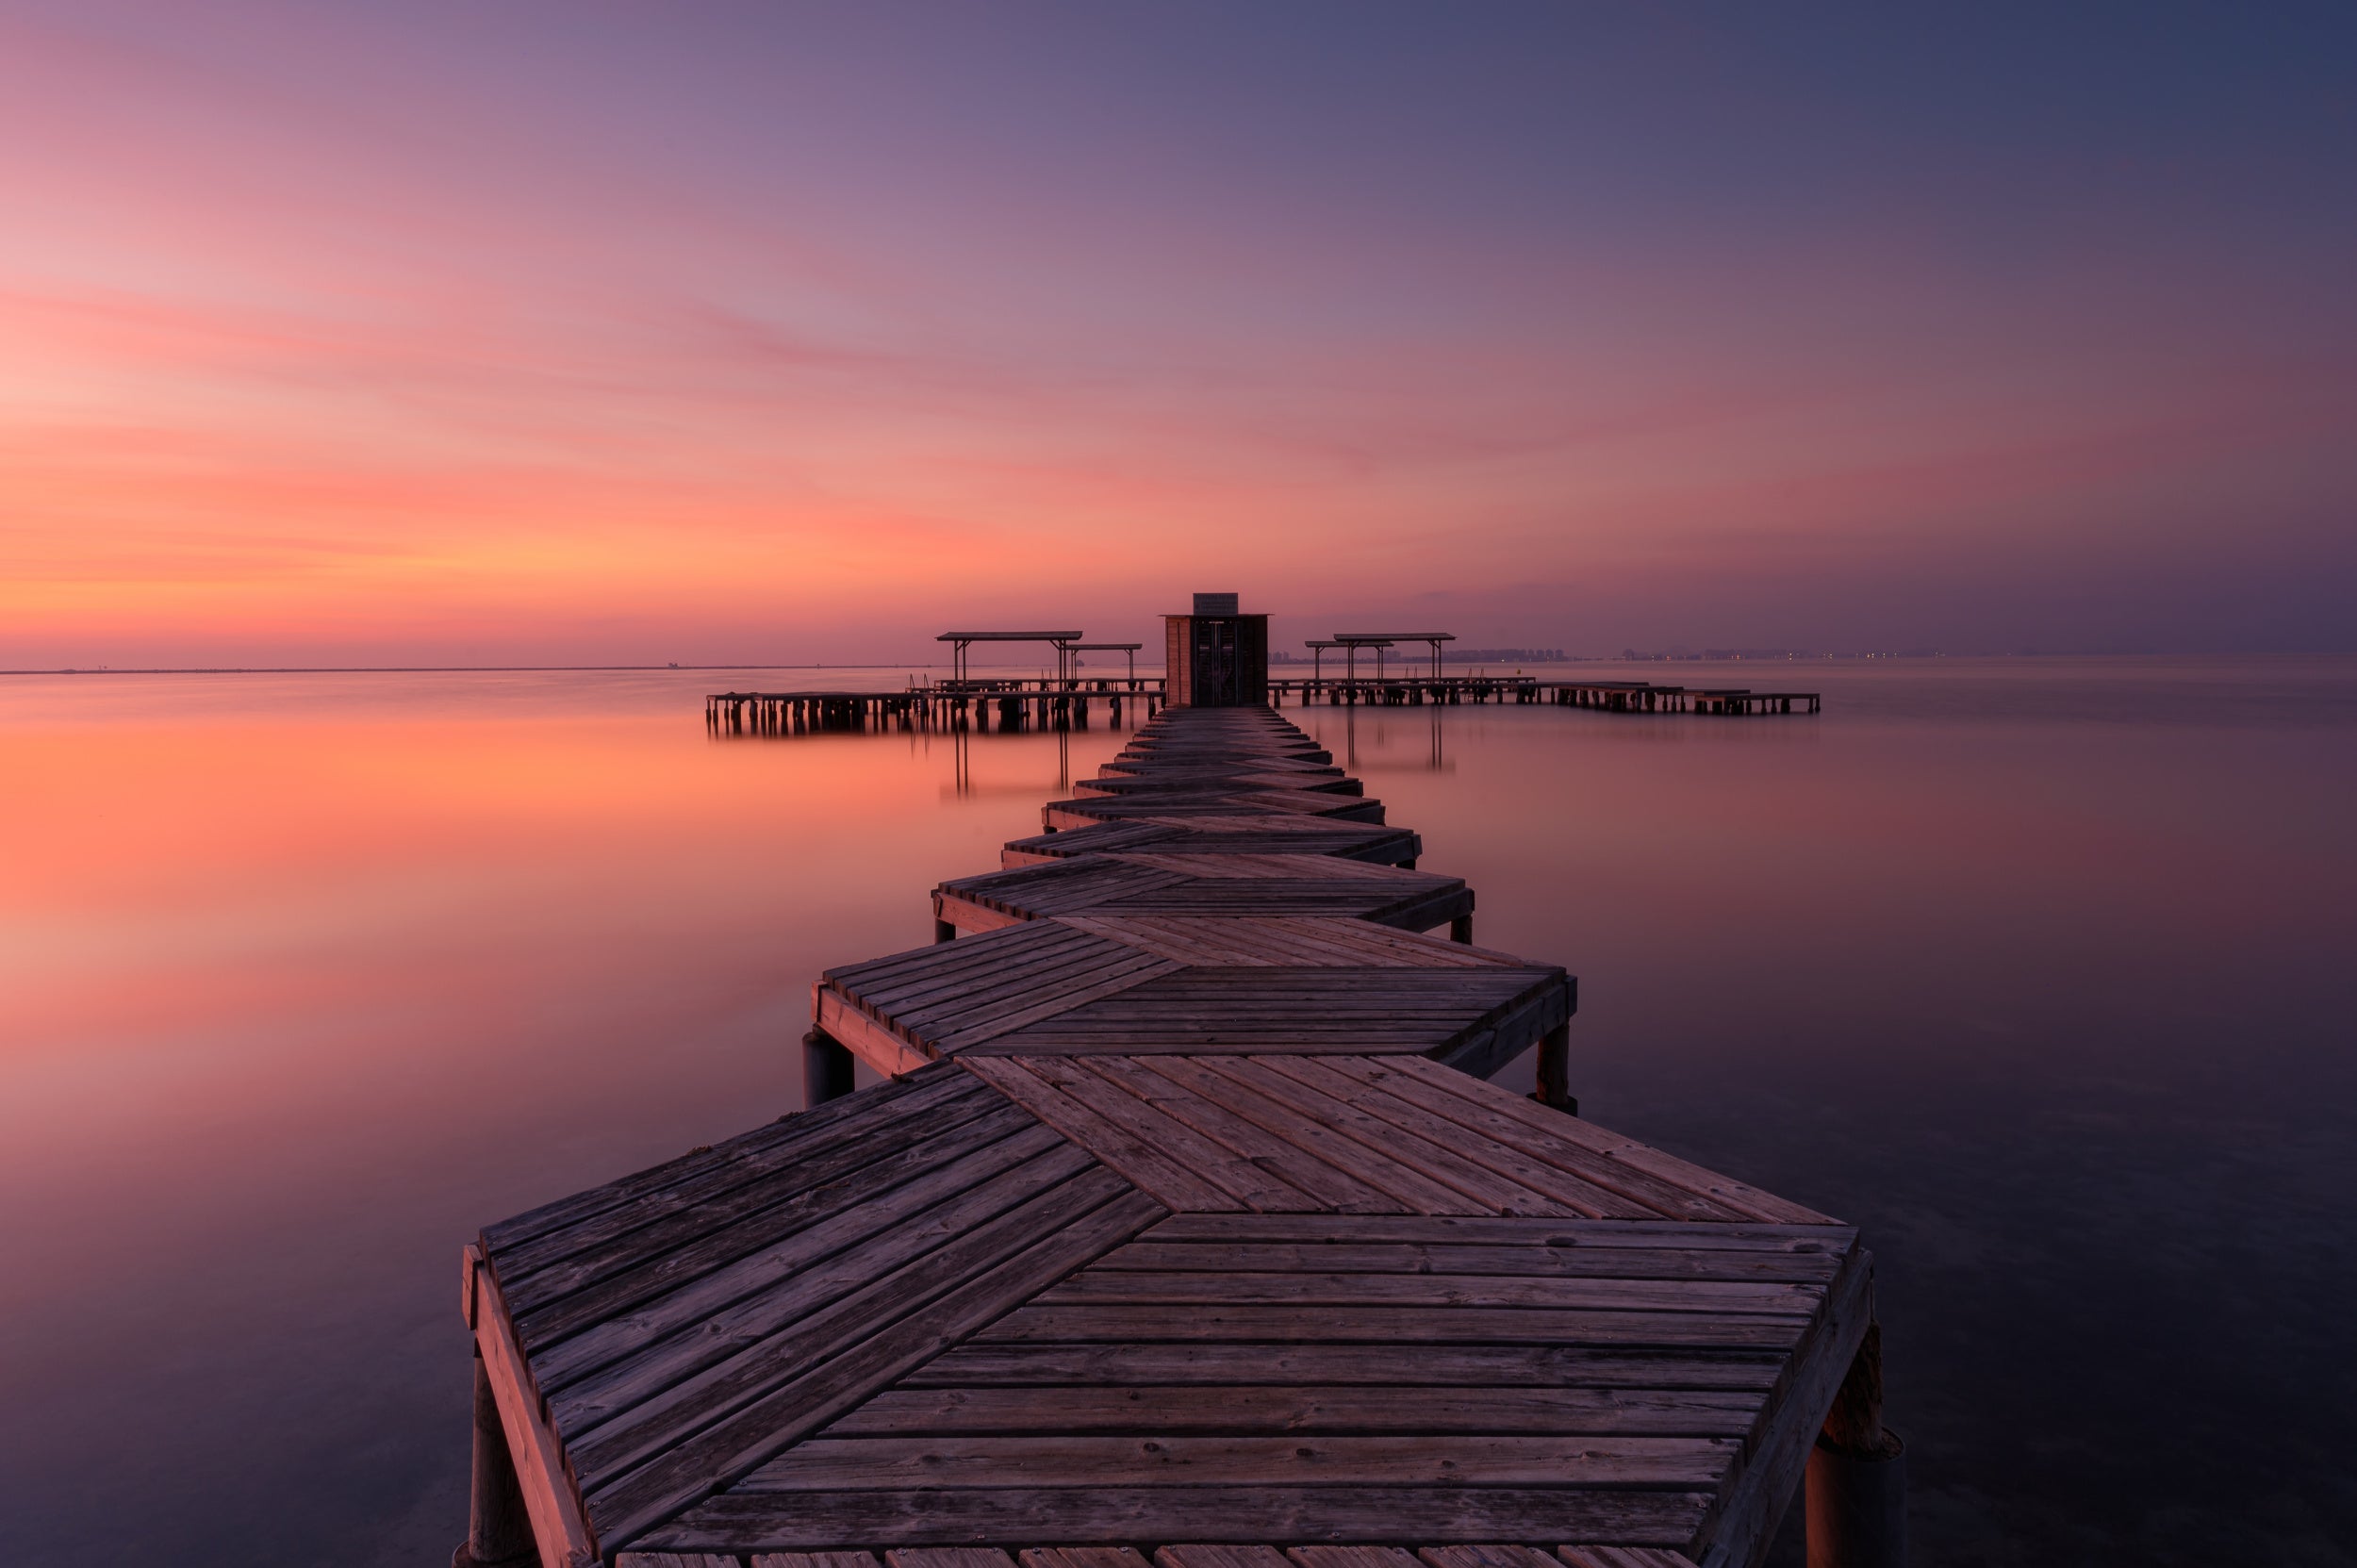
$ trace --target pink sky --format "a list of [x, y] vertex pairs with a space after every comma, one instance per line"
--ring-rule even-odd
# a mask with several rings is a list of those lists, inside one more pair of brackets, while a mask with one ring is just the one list
[[1965, 61], [1937, 41], [1893, 36], [1874, 91], [1731, 27], [1432, 37], [1433, 20], [1339, 32], [1208, 13], [1182, 37], [1132, 36], [1081, 12], [1018, 11], [993, 28], [866, 10], [364, 12], [240, 5], [214, 14], [123, 5], [0, 13], [0, 665], [912, 659], [948, 623], [1046, 620], [1134, 637], [1193, 587], [1237, 588], [1295, 637], [1347, 620], [1440, 620], [1474, 641], [1561, 645], [2170, 649], [2356, 647], [2357, 355], [2349, 201], [2294, 74], [2250, 103], [2194, 95], [2204, 40], [2098, 82]]

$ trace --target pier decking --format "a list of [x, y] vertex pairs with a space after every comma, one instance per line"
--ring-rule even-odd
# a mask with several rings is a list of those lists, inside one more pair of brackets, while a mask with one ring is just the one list
[[[1471, 916], [1461, 881], [1398, 868], [1419, 847], [1369, 800], [1327, 791], [1324, 753], [1268, 708], [1181, 709], [1153, 720], [1102, 777], [1171, 786], [1054, 803], [1047, 834], [1009, 844], [1004, 870], [943, 883], [934, 908], [958, 938], [829, 971], [815, 986], [811, 1109], [486, 1229], [464, 1257], [462, 1305], [479, 1348], [474, 1557], [525, 1541], [555, 1568], [1728, 1568], [1758, 1562], [1824, 1427], [1878, 1431], [1871, 1261], [1851, 1226], [1577, 1118], [1568, 1091], [1569, 974], [1414, 928]], [[1541, 1091], [1526, 1098], [1484, 1080], [1536, 1045]], [[1265, 759], [1314, 754], [1291, 788], [1265, 786]], [[1277, 801], [1376, 814], [1364, 824], [1271, 806]], [[849, 1093], [848, 1052], [889, 1080]]]
[[1296, 817], [1243, 814], [1184, 817], [1149, 817], [1105, 822], [1009, 841], [1000, 853], [1004, 868], [1097, 853], [1149, 851], [1169, 854], [1322, 854], [1412, 868], [1421, 852], [1421, 836], [1407, 829]]
[[1459, 937], [1469, 942], [1474, 896], [1461, 880], [1333, 857], [1292, 854], [1195, 855], [1182, 852], [1099, 853], [948, 882], [933, 890], [935, 918], [946, 930], [936, 934], [985, 932], [1027, 920], [1068, 915], [1193, 916], [1244, 914], [1276, 916], [1349, 916], [1417, 932], [1450, 923]]
[[1312, 791], [1261, 790], [1233, 792], [1211, 785], [1114, 796], [1087, 796], [1047, 802], [1042, 809], [1043, 827], [1053, 832], [1099, 822], [1233, 816], [1286, 816], [1382, 826], [1385, 815], [1380, 801]]

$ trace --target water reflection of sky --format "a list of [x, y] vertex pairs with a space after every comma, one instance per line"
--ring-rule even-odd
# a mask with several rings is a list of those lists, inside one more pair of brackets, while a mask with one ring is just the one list
[[[1093, 772], [1115, 734], [986, 735], [963, 748], [925, 734], [716, 743], [698, 719], [704, 674], [48, 681], [0, 686], [0, 1029], [9, 1090], [0, 1104], [0, 1504], [21, 1560], [315, 1561], [368, 1540], [388, 1563], [445, 1558], [463, 1516], [466, 1347], [450, 1290], [456, 1246], [483, 1222], [790, 1109], [807, 982], [826, 966], [926, 941], [932, 883], [987, 867], [1066, 777]], [[1570, 965], [1582, 980], [1574, 1084], [1591, 1115], [1867, 1225], [1881, 1258], [1897, 1420], [1914, 1443], [1918, 1561], [2332, 1560], [2354, 1517], [2341, 1322], [2352, 1289], [2349, 1137], [2357, 666], [2318, 660], [1776, 668], [1774, 684], [1825, 688], [1824, 717], [1726, 721], [1514, 709], [1294, 710], [1478, 896], [1481, 941]], [[1772, 684], [1758, 672], [1669, 668], [1654, 678]]]

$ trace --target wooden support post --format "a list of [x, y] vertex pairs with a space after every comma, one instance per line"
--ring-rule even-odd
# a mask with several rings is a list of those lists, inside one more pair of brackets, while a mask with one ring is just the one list
[[1537, 1086], [1532, 1098], [1542, 1104], [1577, 1115], [1577, 1101], [1571, 1092], [1569, 1082], [1569, 1058], [1570, 1028], [1568, 1019], [1548, 1032], [1541, 1039], [1538, 1048]]
[[1471, 914], [1452, 918], [1450, 925], [1450, 940], [1456, 943], [1469, 945], [1473, 942], [1473, 921]]
[[854, 1074], [855, 1060], [849, 1049], [823, 1031], [815, 1028], [803, 1036], [806, 1110], [854, 1092], [856, 1085]]
[[539, 1562], [539, 1554], [488, 1375], [479, 1350], [473, 1358], [473, 1413], [472, 1467], [468, 1536], [453, 1555], [453, 1568], [519, 1568]]
[[955, 924], [946, 919], [937, 918], [934, 922], [934, 943], [939, 944], [952, 941], [958, 936], [958, 929]]
[[1809, 1458], [1805, 1478], [1807, 1568], [1904, 1568], [1905, 1528], [1904, 1443], [1882, 1424], [1883, 1375], [1879, 1321], [1871, 1321]]

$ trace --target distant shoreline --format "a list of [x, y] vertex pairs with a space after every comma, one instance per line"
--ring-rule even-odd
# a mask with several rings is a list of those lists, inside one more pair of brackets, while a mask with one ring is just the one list
[[[927, 661], [618, 665], [270, 667], [0, 668], [0, 677], [451, 673], [644, 673], [804, 669], [877, 670], [923, 670], [951, 668], [947, 664]], [[2224, 652], [2030, 652], [1969, 653], [1794, 653], [1640, 655], [1591, 654], [1543, 660], [1475, 659], [1465, 661], [1478, 666], [1513, 663], [1607, 666], [1701, 664], [1756, 665], [1942, 663], [1974, 661], [2342, 658], [2357, 656], [2357, 651], [2272, 651]], [[1286, 671], [1282, 678], [1294, 680], [1293, 666], [1310, 667], [1310, 659], [1271, 659], [1272, 673]]]
[[811, 668], [869, 669], [889, 668], [919, 669], [946, 667], [930, 663], [896, 662], [873, 664], [844, 663], [832, 665], [779, 663], [693, 665], [486, 666], [354, 667], [208, 667], [0, 668], [0, 676], [215, 675], [231, 674], [552, 672], [677, 672]]

